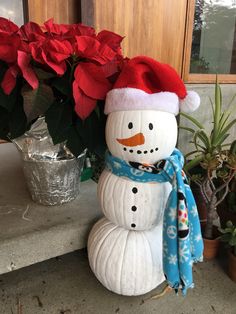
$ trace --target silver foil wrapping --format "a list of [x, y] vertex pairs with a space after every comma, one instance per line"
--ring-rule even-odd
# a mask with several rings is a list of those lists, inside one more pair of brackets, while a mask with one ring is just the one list
[[48, 131], [44, 118], [40, 118], [32, 125], [31, 129], [22, 136], [13, 141], [21, 153], [23, 161], [23, 169], [27, 184], [33, 200], [41, 204], [48, 205], [56, 205], [71, 201], [78, 196], [80, 189], [80, 177], [83, 167], [85, 156], [85, 152], [76, 158], [73, 155], [66, 147], [65, 143], [54, 145]]

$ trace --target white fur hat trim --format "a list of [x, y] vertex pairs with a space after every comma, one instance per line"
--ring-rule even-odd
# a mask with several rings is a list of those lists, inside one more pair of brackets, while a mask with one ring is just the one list
[[178, 97], [175, 93], [167, 92], [161, 92], [150, 94], [142, 90], [134, 88], [119, 88], [111, 90], [107, 93], [105, 107], [105, 115], [115, 111], [141, 110], [157, 110], [169, 112], [177, 115], [179, 111], [179, 101]]

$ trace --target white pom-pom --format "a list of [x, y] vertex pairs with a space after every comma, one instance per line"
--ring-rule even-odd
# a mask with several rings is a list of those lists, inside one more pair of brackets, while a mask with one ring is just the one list
[[180, 111], [188, 113], [192, 112], [196, 110], [197, 110], [200, 105], [200, 98], [198, 94], [194, 91], [189, 91], [184, 99], [180, 100]]

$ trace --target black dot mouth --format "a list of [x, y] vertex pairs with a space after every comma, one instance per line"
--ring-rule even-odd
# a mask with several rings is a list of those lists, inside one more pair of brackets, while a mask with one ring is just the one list
[[138, 155], [151, 153], [151, 154], [155, 152], [153, 151], [157, 151], [160, 149], [157, 147], [154, 149], [149, 150], [151, 151], [146, 150], [142, 151], [143, 150], [138, 150], [136, 151], [132, 149], [127, 149], [127, 147], [122, 148], [124, 149], [122, 150], [127, 151], [130, 153], [134, 153], [138, 154]]

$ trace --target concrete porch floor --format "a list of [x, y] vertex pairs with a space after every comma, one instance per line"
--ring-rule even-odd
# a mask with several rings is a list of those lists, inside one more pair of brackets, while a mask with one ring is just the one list
[[196, 314], [209, 313], [232, 314], [236, 314], [236, 284], [229, 279], [225, 272], [225, 258], [221, 252], [221, 259], [218, 258], [212, 261], [206, 261], [194, 266], [195, 289], [189, 291], [187, 297], [177, 296], [172, 292], [157, 300], [151, 300], [143, 302], [145, 298], [161, 291], [164, 286], [164, 284], [145, 296], [133, 297], [126, 297], [115, 294], [105, 289], [97, 280], [94, 276], [89, 267], [86, 250], [83, 249], [24, 268], [0, 276], [0, 314], [85, 314], [89, 313], [102, 314], [110, 314], [114, 313], [123, 314], [129, 314], [133, 313], [138, 314], [160, 313], [165, 314]]

